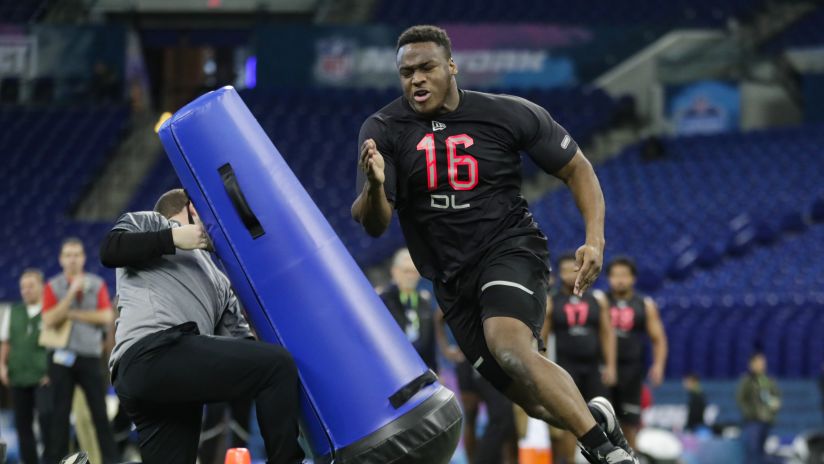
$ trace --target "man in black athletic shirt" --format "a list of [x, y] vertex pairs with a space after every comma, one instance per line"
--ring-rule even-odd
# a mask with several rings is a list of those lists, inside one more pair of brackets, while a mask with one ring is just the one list
[[[616, 348], [615, 335], [611, 324], [607, 300], [603, 292], [596, 290], [588, 290], [581, 298], [573, 293], [576, 276], [575, 254], [569, 253], [561, 256], [558, 261], [558, 270], [561, 282], [559, 290], [548, 299], [546, 320], [542, 332], [542, 338], [546, 343], [549, 333], [555, 334], [555, 349], [557, 363], [569, 373], [587, 401], [606, 394], [606, 386], [612, 386], [615, 382], [616, 370]], [[574, 463], [576, 451], [574, 437], [562, 431], [553, 443], [553, 463], [568, 464]], [[604, 366], [601, 370], [602, 361]]]
[[368, 118], [360, 129], [358, 196], [350, 212], [372, 237], [381, 235], [389, 225], [393, 209], [397, 209], [408, 247], [420, 274], [434, 282], [437, 299], [461, 349], [476, 369], [493, 385], [534, 416], [574, 432], [591, 463], [636, 463], [608, 403], [587, 405], [567, 373], [533, 349], [534, 339], [539, 339], [545, 313], [547, 269], [547, 239], [536, 224], [520, 191], [521, 178], [520, 151], [525, 151], [546, 171], [562, 179], [570, 188], [586, 222], [586, 242], [575, 253], [579, 270], [574, 289], [579, 296], [595, 281], [602, 265], [604, 199], [594, 171], [569, 134], [541, 107], [518, 97], [459, 90], [456, 79], [458, 69], [451, 57], [451, 44], [445, 30], [432, 26], [414, 26], [399, 36], [397, 62], [403, 95]]
[[664, 375], [667, 353], [667, 339], [659, 314], [657, 306], [653, 300], [635, 291], [634, 287], [637, 271], [633, 261], [625, 257], [618, 257], [610, 262], [607, 269], [610, 290], [607, 296], [609, 301], [612, 324], [615, 330], [617, 341], [617, 381], [612, 390], [612, 401], [616, 405], [619, 419], [631, 446], [635, 446], [635, 440], [640, 424], [641, 407], [640, 402], [645, 369], [644, 362], [644, 346], [647, 336], [652, 344], [653, 363], [649, 370], [648, 377], [653, 386], [659, 386]]

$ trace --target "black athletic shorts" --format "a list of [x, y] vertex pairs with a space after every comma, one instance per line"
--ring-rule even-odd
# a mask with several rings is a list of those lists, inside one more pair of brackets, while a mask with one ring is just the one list
[[465, 269], [448, 281], [435, 283], [435, 294], [447, 322], [459, 346], [470, 364], [499, 391], [505, 391], [512, 381], [492, 356], [485, 340], [482, 323], [486, 318], [499, 316], [512, 317], [525, 323], [532, 331], [536, 339], [540, 341], [540, 333], [545, 317], [549, 269], [547, 265], [548, 255], [546, 238], [537, 236], [516, 237], [495, 245], [473, 265]]
[[612, 395], [611, 400], [616, 412], [619, 421], [631, 425], [640, 425], [641, 417], [641, 395], [644, 377], [644, 366], [640, 363], [634, 363], [630, 364], [618, 364], [617, 369], [617, 380], [616, 385], [612, 387], [611, 391]]
[[569, 360], [559, 357], [557, 363], [569, 373], [585, 400], [588, 401], [598, 396], [606, 396], [607, 392], [605, 387], [602, 382], [601, 372], [599, 362], [596, 360], [592, 362], [582, 362], [573, 360]]

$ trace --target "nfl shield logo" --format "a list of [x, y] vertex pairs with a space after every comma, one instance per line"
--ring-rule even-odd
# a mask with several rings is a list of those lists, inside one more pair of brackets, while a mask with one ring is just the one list
[[327, 38], [316, 41], [316, 61], [314, 69], [316, 79], [321, 82], [328, 83], [340, 83], [346, 80], [352, 76], [354, 70], [355, 52], [356, 47], [354, 42], [350, 40], [339, 38]]

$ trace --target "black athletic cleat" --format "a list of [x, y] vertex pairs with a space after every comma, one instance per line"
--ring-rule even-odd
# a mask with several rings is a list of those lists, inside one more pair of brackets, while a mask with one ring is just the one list
[[606, 398], [599, 396], [591, 400], [588, 404], [590, 410], [597, 422], [606, 434], [612, 444], [619, 447], [633, 458], [636, 459], [635, 455], [624, 435], [611, 404]]
[[617, 446], [604, 443], [599, 449], [589, 450], [581, 448], [582, 455], [592, 464], [639, 464], [639, 462], [634, 456]]

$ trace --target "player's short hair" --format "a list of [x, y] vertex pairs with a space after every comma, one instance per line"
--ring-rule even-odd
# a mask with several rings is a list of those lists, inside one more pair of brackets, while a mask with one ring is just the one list
[[181, 188], [166, 191], [158, 200], [154, 207], [154, 211], [159, 213], [168, 219], [174, 216], [187, 206], [189, 199], [185, 191]]
[[80, 248], [84, 250], [85, 248], [83, 243], [81, 239], [77, 237], [73, 236], [71, 236], [63, 239], [61, 245], [61, 252], [67, 246], [72, 245], [76, 245], [80, 247]]
[[21, 274], [21, 278], [28, 276], [32, 276], [42, 283], [44, 280], [44, 274], [40, 269], [36, 268], [26, 268]]
[[574, 252], [570, 251], [566, 251], [559, 256], [557, 260], [557, 265], [560, 269], [561, 264], [567, 261], [577, 262], [576, 257]]
[[394, 254], [392, 262], [392, 267], [396, 267], [400, 265], [406, 258], [411, 259], [411, 254], [407, 248], [401, 248]]
[[609, 275], [615, 266], [623, 266], [629, 269], [631, 273], [634, 277], [637, 276], [637, 268], [635, 263], [633, 259], [627, 256], [618, 256], [609, 262], [606, 268], [607, 275]]
[[396, 51], [405, 45], [412, 43], [432, 42], [440, 46], [445, 50], [447, 58], [452, 58], [451, 41], [446, 31], [439, 27], [432, 25], [417, 25], [407, 28], [399, 37], [397, 43]]

